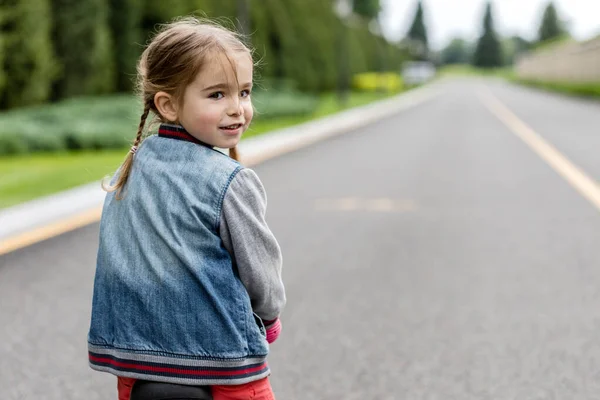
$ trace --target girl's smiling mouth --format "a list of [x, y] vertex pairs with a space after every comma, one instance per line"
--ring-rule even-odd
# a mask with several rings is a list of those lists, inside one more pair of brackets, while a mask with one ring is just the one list
[[223, 131], [227, 134], [234, 135], [238, 134], [243, 126], [243, 124], [239, 123], [235, 124], [233, 124], [225, 126], [220, 126], [219, 129]]

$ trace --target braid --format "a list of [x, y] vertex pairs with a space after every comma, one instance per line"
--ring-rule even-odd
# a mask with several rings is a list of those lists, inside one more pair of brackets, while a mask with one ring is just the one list
[[137, 147], [140, 143], [141, 141], [142, 135], [147, 118], [149, 114], [150, 108], [151, 108], [149, 103], [146, 103], [143, 114], [142, 114], [140, 122], [138, 129], [136, 138], [133, 145]]
[[151, 103], [147, 102], [144, 107], [144, 110], [141, 116], [136, 137], [133, 145], [120, 168], [119, 175], [115, 184], [111, 186], [103, 182], [102, 185], [103, 189], [109, 192], [116, 191], [116, 199], [118, 200], [122, 199], [122, 191], [128, 179], [136, 151], [142, 140], [142, 136], [147, 118], [151, 108]]

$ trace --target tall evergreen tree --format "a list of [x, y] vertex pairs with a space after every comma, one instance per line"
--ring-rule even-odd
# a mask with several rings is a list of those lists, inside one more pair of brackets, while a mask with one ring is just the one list
[[116, 87], [118, 91], [130, 91], [133, 87], [137, 60], [142, 51], [143, 39], [141, 26], [142, 16], [142, 0], [109, 0], [110, 8], [110, 24], [114, 45], [113, 57], [115, 57], [116, 75]]
[[62, 73], [54, 88], [54, 95], [55, 99], [81, 95], [88, 95], [106, 93], [113, 91], [115, 87], [115, 78], [113, 48], [109, 25], [109, 9], [107, 0], [52, 0], [52, 13], [54, 20], [54, 41], [56, 52], [62, 65]]
[[6, 108], [30, 105], [44, 102], [49, 98], [52, 85], [58, 68], [52, 46], [51, 37], [51, 21], [49, 15], [49, 0], [39, 0], [35, 2], [24, 0], [5, 0], [0, 3], [0, 17], [2, 37], [1, 61], [4, 77], [0, 78], [0, 108]]
[[[380, 0], [353, 0], [353, 10], [355, 14], [359, 15], [366, 20], [368, 24], [375, 24], [376, 29], [380, 32], [381, 28], [378, 17], [380, 10]], [[386, 41], [381, 38], [377, 38], [375, 41], [376, 49], [375, 60], [375, 70], [380, 71], [386, 70], [388, 65], [387, 54], [385, 46]]]
[[6, 3], [6, 1], [0, 3], [0, 66], [4, 67], [0, 69], [0, 98], [2, 95], [6, 84], [7, 76], [4, 66], [4, 62], [7, 58], [6, 50], [7, 48], [6, 43], [8, 34], [9, 8]]
[[487, 2], [483, 25], [483, 33], [477, 44], [474, 55], [473, 64], [478, 67], [485, 68], [491, 68], [503, 66], [503, 57], [501, 44], [495, 32], [492, 11], [492, 6], [491, 2]]
[[373, 20], [377, 18], [380, 10], [380, 0], [353, 0], [353, 12], [358, 15], [369, 20]]
[[173, 18], [184, 15], [192, 11], [188, 0], [172, 0], [168, 1], [160, 0], [144, 0], [141, 26], [142, 24], [142, 35], [145, 42], [156, 33], [160, 24], [170, 22]]
[[410, 40], [413, 54], [416, 58], [423, 59], [427, 59], [428, 49], [428, 38], [426, 26], [424, 20], [424, 12], [423, 1], [419, 0], [413, 21], [407, 34], [407, 39]]
[[302, 40], [297, 41], [297, 55], [303, 59], [304, 67], [298, 72], [303, 74], [301, 80], [307, 82], [301, 86], [314, 92], [325, 90], [330, 90], [334, 88], [338, 70], [338, 64], [336, 64], [336, 45], [335, 47], [336, 33], [343, 27], [341, 23], [336, 17], [329, 3], [319, 0], [284, 0], [283, 3], [287, 3], [290, 18], [296, 32], [302, 32]]
[[559, 37], [563, 34], [563, 30], [560, 23], [554, 3], [550, 2], [545, 9], [542, 19], [538, 33], [539, 42], [541, 42]]
[[505, 65], [513, 65], [519, 56], [527, 52], [532, 48], [532, 44], [520, 36], [516, 35], [503, 40], [503, 54], [505, 62]]
[[451, 64], [460, 64], [469, 63], [470, 59], [470, 44], [461, 38], [455, 38], [441, 51], [441, 63], [446, 65]]

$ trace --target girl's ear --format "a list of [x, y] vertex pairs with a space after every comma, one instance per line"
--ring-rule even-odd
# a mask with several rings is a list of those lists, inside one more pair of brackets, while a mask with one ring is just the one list
[[158, 111], [164, 119], [170, 122], [176, 122], [178, 118], [177, 117], [178, 112], [177, 108], [177, 104], [174, 98], [169, 94], [165, 92], [157, 92], [154, 97], [154, 103]]

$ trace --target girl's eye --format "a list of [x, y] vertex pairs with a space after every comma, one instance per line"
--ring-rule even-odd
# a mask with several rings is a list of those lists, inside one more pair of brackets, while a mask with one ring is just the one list
[[250, 90], [244, 90], [241, 92], [241, 96], [243, 97], [247, 97], [250, 96], [251, 92]]
[[224, 96], [223, 92], [216, 92], [214, 93], [209, 96], [210, 98], [219, 99], [223, 98]]

